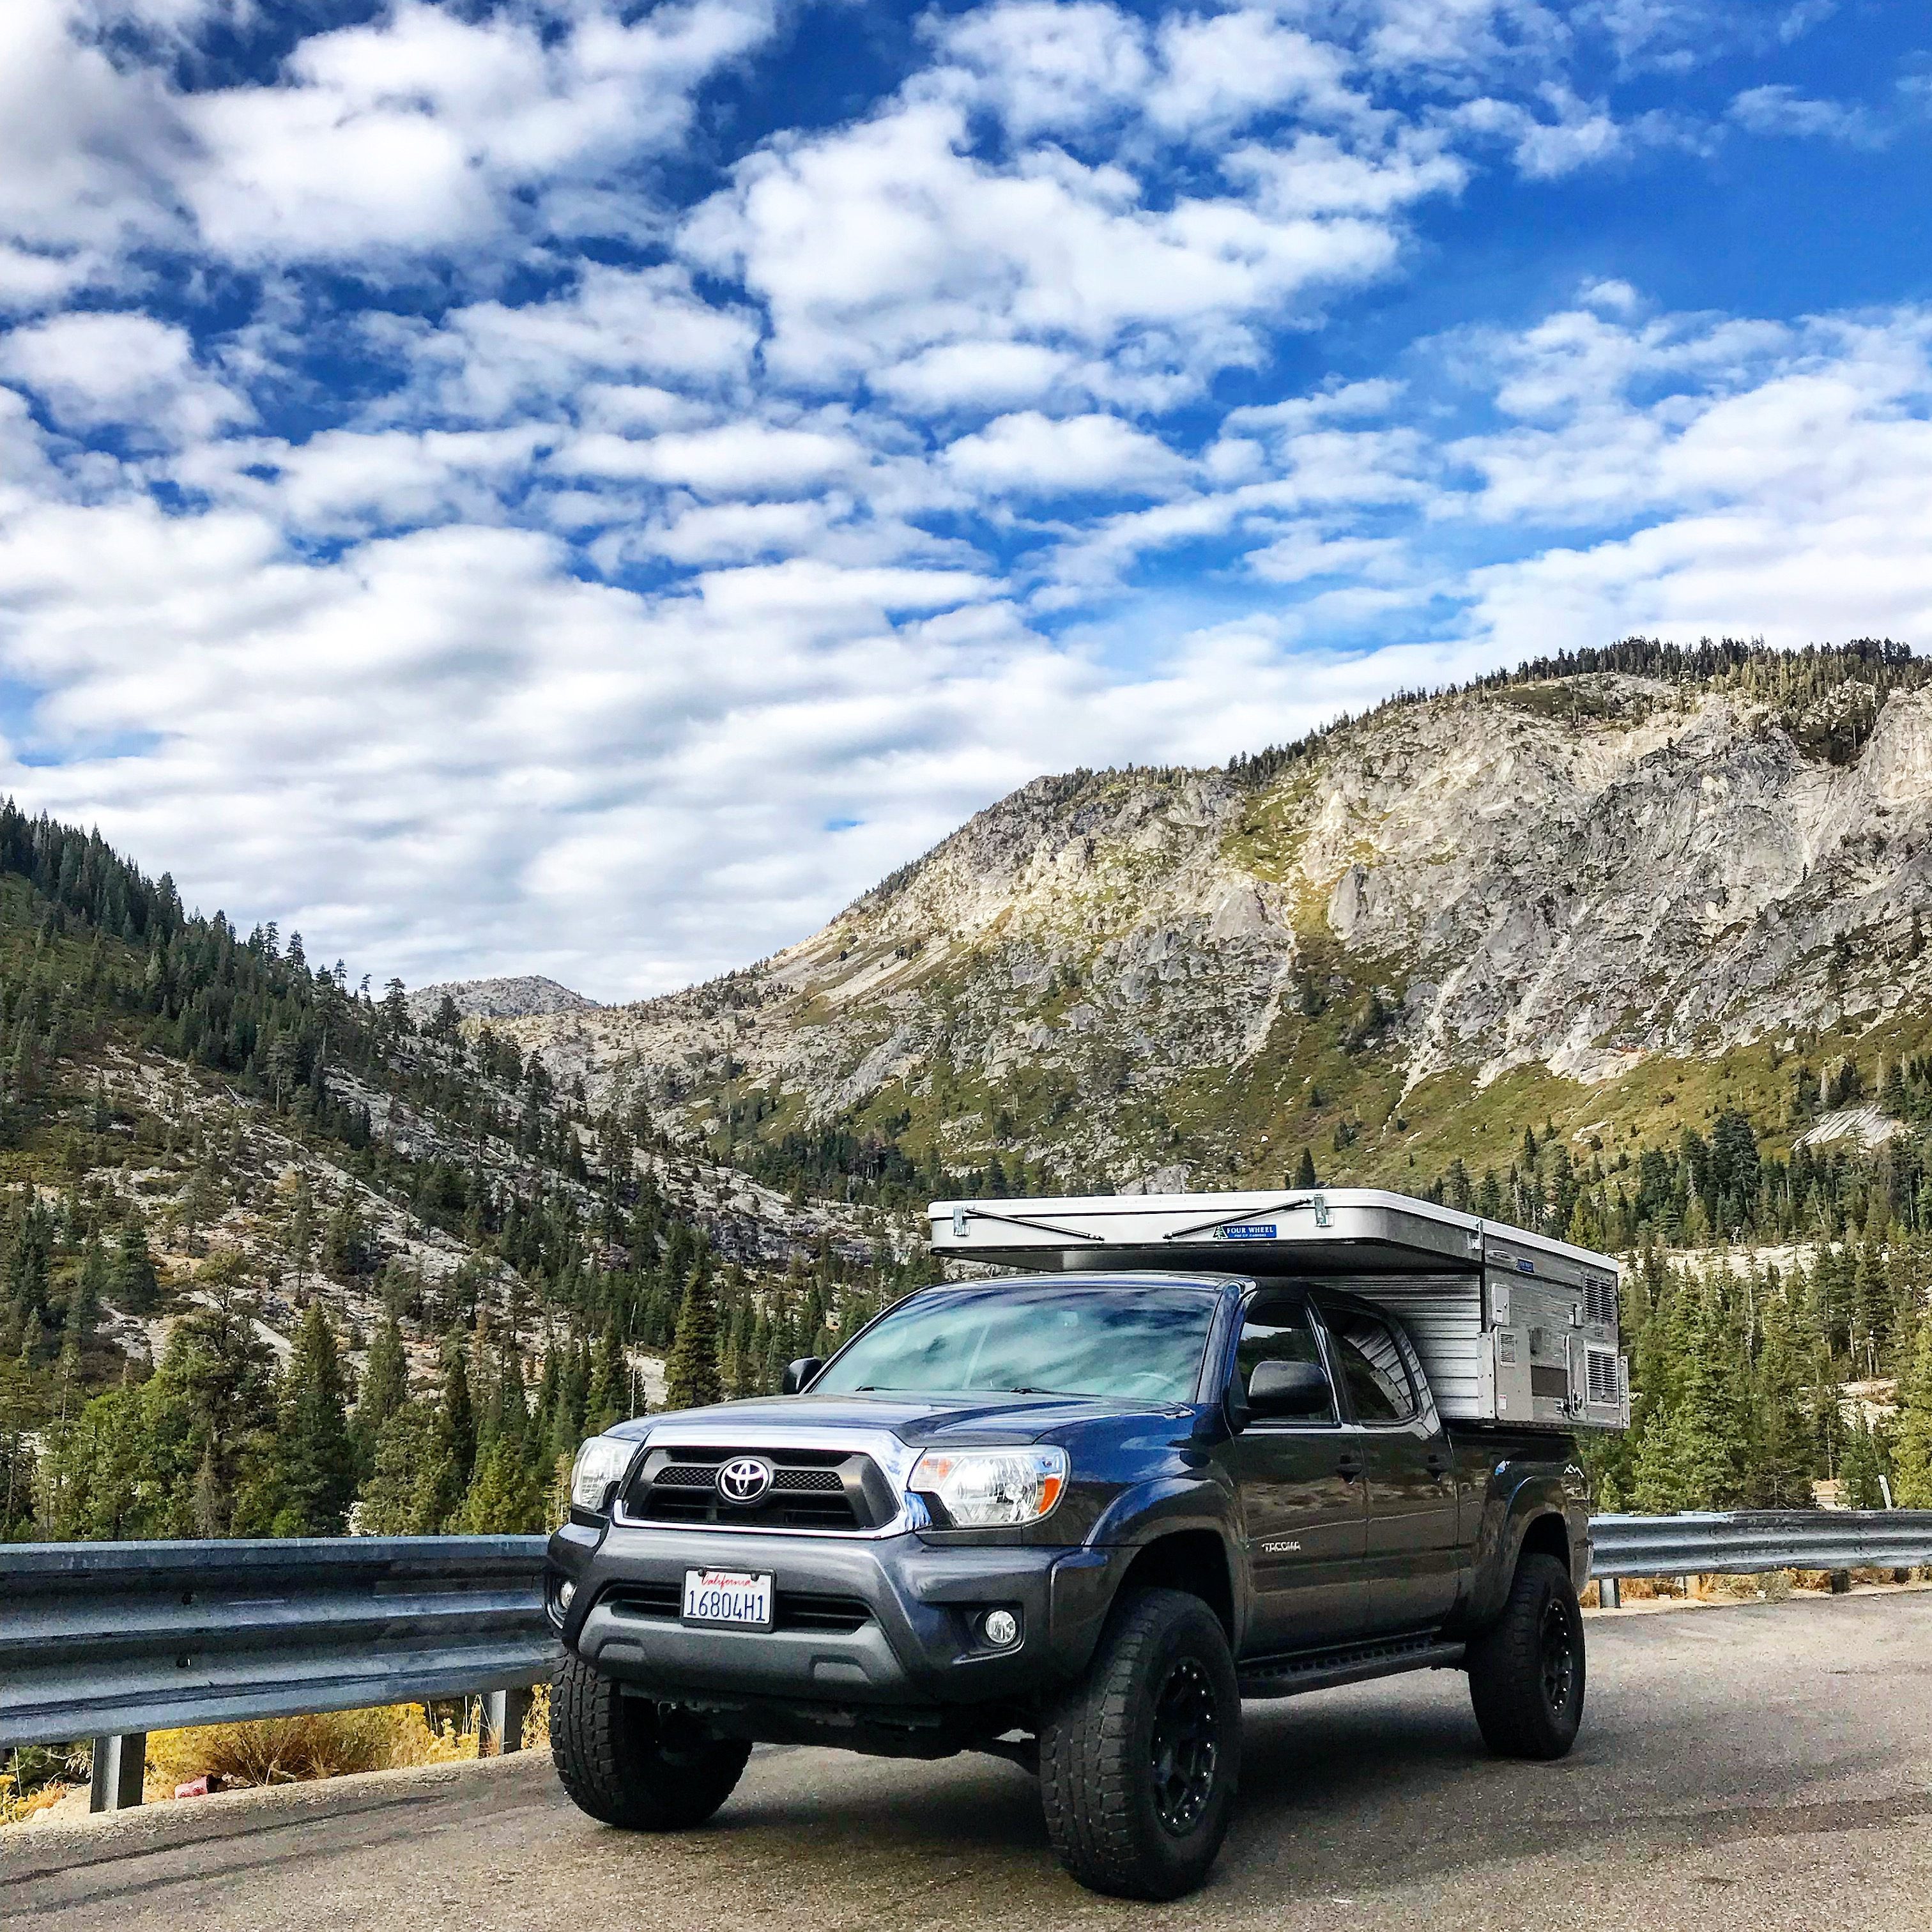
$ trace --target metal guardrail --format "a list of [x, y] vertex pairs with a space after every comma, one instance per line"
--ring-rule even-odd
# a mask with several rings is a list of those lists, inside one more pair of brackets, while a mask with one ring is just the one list
[[[557, 1651], [542, 1603], [542, 1537], [364, 1538], [0, 1545], [0, 1748], [94, 1738], [94, 1809], [139, 1802], [146, 1732], [484, 1693], [484, 1729], [502, 1748], [515, 1748], [529, 1686], [550, 1676]], [[1932, 1565], [1932, 1511], [1810, 1511], [1594, 1517], [1593, 1570], [1612, 1604], [1620, 1577]]]
[[556, 1651], [540, 1594], [543, 1538], [501, 1536], [0, 1545], [0, 1748], [213, 1723], [321, 1712], [527, 1687], [550, 1676]]
[[1932, 1511], [1816, 1510], [1678, 1514], [1668, 1516], [1602, 1515], [1592, 1518], [1593, 1576], [1603, 1579], [1706, 1574], [1750, 1574], [1788, 1569], [1832, 1571], [1932, 1564]]

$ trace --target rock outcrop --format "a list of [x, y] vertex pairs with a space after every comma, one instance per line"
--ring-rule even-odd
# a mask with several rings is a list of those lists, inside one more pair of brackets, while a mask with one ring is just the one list
[[1932, 691], [1914, 682], [1882, 698], [1853, 754], [1820, 752], [1802, 719], [1744, 686], [1599, 674], [1475, 690], [1390, 706], [1326, 734], [1259, 781], [1243, 771], [1132, 770], [1040, 779], [1000, 802], [800, 944], [728, 979], [638, 1005], [516, 1021], [512, 1030], [605, 1096], [630, 1093], [701, 1132], [724, 1090], [762, 1094], [789, 1125], [838, 1118], [923, 1137], [945, 1160], [965, 1164], [1000, 1148], [1117, 1180], [1174, 1162], [1223, 1174], [1266, 1171], [1283, 1148], [1365, 1120], [1382, 1138], [1438, 1089], [1478, 1095], [1505, 1076], [1534, 1072], [1583, 1090], [1613, 1084], [1659, 1057], [1711, 1062], [1754, 1043], [1858, 1034], [1932, 1006], [1932, 965], [1921, 930], [1932, 908]]
[[460, 1016], [495, 1021], [600, 1010], [598, 1003], [549, 978], [533, 974], [441, 983], [421, 988], [407, 996], [406, 1003], [412, 1017], [421, 1024], [436, 1012], [445, 995], [451, 999]]

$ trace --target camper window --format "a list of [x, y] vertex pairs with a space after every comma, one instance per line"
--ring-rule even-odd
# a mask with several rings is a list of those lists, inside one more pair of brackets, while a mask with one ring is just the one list
[[1418, 1412], [1418, 1400], [1394, 1336], [1385, 1324], [1370, 1317], [1352, 1312], [1330, 1318], [1330, 1326], [1357, 1421], [1365, 1423], [1401, 1422], [1412, 1419]]

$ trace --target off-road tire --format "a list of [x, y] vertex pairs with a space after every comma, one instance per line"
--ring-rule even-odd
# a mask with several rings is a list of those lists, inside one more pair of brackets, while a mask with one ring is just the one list
[[752, 1747], [747, 1743], [712, 1738], [693, 1719], [674, 1714], [667, 1719], [650, 1700], [623, 1696], [616, 1683], [566, 1653], [553, 1682], [550, 1721], [554, 1762], [567, 1794], [581, 1810], [602, 1822], [632, 1830], [664, 1831], [692, 1828], [708, 1820], [728, 1798], [742, 1774]]
[[[1046, 1713], [1040, 1739], [1040, 1780], [1048, 1838], [1064, 1867], [1086, 1888], [1124, 1898], [1168, 1900], [1193, 1890], [1207, 1875], [1228, 1827], [1238, 1780], [1240, 1742], [1240, 1694], [1226, 1636], [1214, 1613], [1199, 1598], [1174, 1590], [1136, 1591], [1116, 1608], [1083, 1682], [1058, 1699]], [[1165, 1778], [1155, 1752], [1165, 1745]], [[1211, 1753], [1204, 1785], [1199, 1767]]]
[[1558, 1759], [1568, 1752], [1578, 1731], [1584, 1702], [1586, 1672], [1583, 1624], [1576, 1592], [1566, 1565], [1550, 1555], [1532, 1552], [1520, 1559], [1502, 1615], [1468, 1644], [1466, 1660], [1475, 1717], [1486, 1745], [1497, 1756], [1544, 1760]]

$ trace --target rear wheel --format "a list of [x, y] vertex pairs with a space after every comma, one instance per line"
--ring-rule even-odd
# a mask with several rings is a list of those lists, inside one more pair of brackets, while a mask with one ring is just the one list
[[1048, 1835], [1063, 1864], [1084, 1886], [1116, 1896], [1165, 1900], [1192, 1891], [1205, 1877], [1228, 1829], [1238, 1776], [1240, 1737], [1240, 1698], [1228, 1646], [1219, 1620], [1200, 1599], [1176, 1591], [1154, 1589], [1136, 1593], [1115, 1613], [1083, 1683], [1061, 1697], [1042, 1726], [1040, 1753], [1041, 1789]]
[[554, 1681], [550, 1721], [554, 1762], [566, 1792], [581, 1810], [603, 1822], [630, 1829], [670, 1830], [694, 1827], [711, 1816], [729, 1796], [741, 1776], [752, 1747], [747, 1743], [715, 1738], [695, 1717], [622, 1694], [616, 1684], [567, 1653]]
[[1570, 1750], [1579, 1729], [1584, 1700], [1586, 1670], [1583, 1624], [1577, 1598], [1567, 1568], [1553, 1556], [1535, 1552], [1521, 1559], [1502, 1615], [1468, 1646], [1466, 1660], [1474, 1714], [1486, 1744], [1499, 1756], [1547, 1760], [1561, 1757]]

